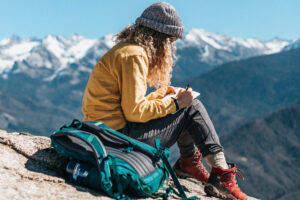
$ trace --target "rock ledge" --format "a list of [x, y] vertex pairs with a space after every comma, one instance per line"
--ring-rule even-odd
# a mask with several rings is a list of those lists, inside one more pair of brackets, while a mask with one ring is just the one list
[[[9, 199], [14, 200], [21, 199], [25, 200], [46, 199], [67, 199], [72, 199], [99, 200], [112, 199], [100, 193], [90, 189], [75, 186], [67, 183], [63, 177], [62, 170], [66, 163], [65, 159], [57, 155], [55, 151], [50, 146], [50, 140], [48, 137], [34, 136], [22, 133], [9, 133], [0, 130], [0, 195], [1, 193], [0, 200]], [[180, 179], [180, 181], [188, 191], [186, 195], [190, 196], [197, 195], [201, 199], [217, 199], [205, 196], [202, 184], [198, 181], [194, 179]], [[175, 199], [175, 196], [171, 196], [170, 199]]]

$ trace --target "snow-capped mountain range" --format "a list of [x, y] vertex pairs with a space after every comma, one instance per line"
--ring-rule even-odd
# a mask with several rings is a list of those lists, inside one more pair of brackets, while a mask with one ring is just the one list
[[112, 34], [106, 36], [102, 39], [87, 39], [82, 36], [78, 35], [73, 35], [65, 37], [59, 36], [49, 35], [43, 39], [32, 38], [26, 39], [21, 39], [16, 36], [9, 37], [4, 39], [0, 41], [0, 74], [4, 75], [8, 73], [12, 70], [15, 63], [25, 61], [33, 67], [38, 68], [43, 68], [54, 69], [60, 71], [64, 69], [68, 64], [77, 62], [82, 58], [86, 56], [89, 50], [93, 50], [101, 55], [105, 52], [99, 50], [104, 48], [106, 52], [106, 50], [114, 45], [112, 41]]
[[[253, 38], [244, 39], [240, 38], [232, 37], [227, 36], [216, 33], [211, 33], [206, 31], [202, 29], [193, 29], [185, 36], [184, 40], [180, 41], [181, 46], [188, 45], [195, 45], [200, 47], [204, 47], [209, 46], [216, 49], [228, 51], [233, 52], [235, 48], [239, 46], [250, 49], [255, 49], [260, 50], [262, 54], [269, 54], [278, 52], [284, 47], [290, 43], [289, 41], [276, 38], [266, 42], [263, 42]], [[206, 51], [206, 55], [210, 54]]]
[[291, 41], [275, 38], [269, 41], [264, 42], [253, 38], [244, 39], [235, 37], [231, 37], [224, 35], [216, 33], [211, 33], [206, 31], [202, 29], [192, 29], [185, 37], [184, 39], [178, 42], [178, 47], [181, 48], [196, 47], [200, 50], [198, 57], [201, 61], [207, 63], [211, 65], [217, 65], [222, 64], [229, 61], [242, 59], [255, 56], [264, 55], [280, 52], [284, 47], [292, 43]]
[[[33, 77], [37, 75], [41, 75], [45, 81], [53, 80], [58, 74], [67, 69], [70, 64], [74, 63], [78, 64], [80, 70], [90, 71], [93, 66], [96, 62], [108, 49], [114, 45], [112, 33], [100, 39], [89, 39], [79, 35], [72, 35], [67, 37], [50, 35], [42, 39], [33, 38], [21, 39], [16, 36], [5, 38], [0, 41], [0, 73], [3, 78], [7, 78], [10, 73], [18, 73], [23, 72]], [[246, 39], [231, 37], [215, 33], [211, 33], [201, 29], [193, 29], [186, 35], [184, 39], [177, 42], [178, 54], [178, 63], [182, 65], [181, 58], [185, 56], [185, 51], [190, 51], [191, 48], [196, 50], [193, 55], [197, 61], [212, 66], [222, 64], [229, 61], [242, 59], [255, 56], [276, 53], [282, 50], [287, 50], [294, 48], [300, 47], [300, 41], [290, 41], [277, 38], [265, 42], [252, 38]], [[36, 72], [42, 70], [44, 74]]]

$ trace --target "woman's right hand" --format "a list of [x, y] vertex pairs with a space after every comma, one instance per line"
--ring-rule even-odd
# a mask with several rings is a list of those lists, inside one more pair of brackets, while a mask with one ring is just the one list
[[190, 88], [187, 90], [181, 89], [178, 93], [176, 97], [177, 98], [177, 102], [180, 110], [181, 109], [184, 108], [192, 104], [193, 101], [192, 88]]

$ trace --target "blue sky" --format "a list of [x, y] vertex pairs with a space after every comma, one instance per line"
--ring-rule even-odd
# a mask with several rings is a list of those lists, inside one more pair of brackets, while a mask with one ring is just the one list
[[[144, 9], [156, 1], [150, 0], [53, 0], [0, 0], [0, 39], [13, 35], [17, 35], [23, 38], [34, 36], [41, 38], [49, 34], [60, 35], [64, 35], [79, 34], [89, 38], [99, 38], [109, 33], [116, 33], [123, 29], [127, 24], [132, 24]], [[246, 38], [251, 37], [257, 38], [261, 40], [267, 40], [277, 37], [285, 39], [296, 39], [300, 38], [300, 0], [190, 0], [168, 0], [177, 10], [183, 22], [186, 32], [194, 28], [201, 28], [211, 32], [225, 34], [231, 36]]]

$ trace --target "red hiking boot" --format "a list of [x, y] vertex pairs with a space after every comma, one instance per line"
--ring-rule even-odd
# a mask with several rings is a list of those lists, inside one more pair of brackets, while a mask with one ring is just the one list
[[237, 200], [245, 200], [247, 199], [247, 195], [241, 191], [241, 190], [237, 184], [236, 178], [236, 174], [243, 180], [245, 179], [244, 178], [241, 174], [239, 169], [237, 168], [236, 168], [235, 164], [228, 164], [230, 168], [228, 169], [216, 168], [212, 168], [211, 174], [204, 189], [206, 193], [212, 196], [217, 197], [222, 199]]
[[208, 180], [209, 174], [201, 161], [202, 155], [199, 150], [193, 155], [193, 156], [185, 158], [181, 157], [179, 159], [174, 166], [174, 170], [179, 177], [183, 177], [184, 178], [188, 177], [195, 178], [203, 182], [205, 182]]

